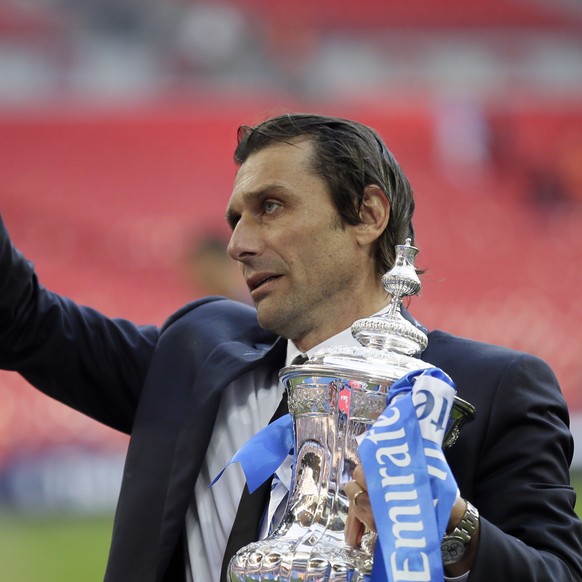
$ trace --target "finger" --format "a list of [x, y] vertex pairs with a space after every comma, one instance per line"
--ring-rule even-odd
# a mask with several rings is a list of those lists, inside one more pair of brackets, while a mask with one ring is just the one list
[[355, 511], [350, 507], [346, 521], [345, 532], [345, 540], [348, 545], [355, 547], [360, 547], [361, 542], [364, 531], [364, 525], [355, 515]]
[[360, 489], [358, 493], [353, 497], [351, 501], [354, 506], [361, 512], [371, 512], [372, 510], [369, 495], [367, 491]]
[[372, 531], [376, 531], [376, 522], [374, 518], [371, 507], [369, 510], [362, 509], [357, 517], [368, 529]]
[[351, 502], [354, 498], [359, 492], [365, 490], [358, 483], [358, 482], [354, 480], [349, 480], [344, 486], [344, 490], [346, 495]]
[[366, 490], [355, 480], [351, 480], [346, 483], [344, 490], [350, 502], [350, 505], [354, 505], [358, 508], [371, 511], [369, 496]]
[[[355, 506], [352, 504], [354, 516], [361, 522], [369, 529], [376, 532], [375, 520], [370, 506], [369, 499], [366, 502], [366, 507]], [[358, 501], [363, 498], [363, 494], [358, 500]]]
[[354, 470], [353, 472], [352, 479], [356, 481], [363, 489], [367, 490], [367, 485], [364, 473], [364, 471], [361, 465], [357, 465]]
[[[361, 487], [356, 480], [347, 481], [344, 487], [344, 491], [350, 502], [348, 510], [348, 515], [350, 519], [354, 519], [375, 532], [375, 522], [369, 497], [368, 492]], [[355, 538], [355, 533], [353, 537], [349, 537], [352, 542]]]
[[355, 514], [361, 521], [365, 521], [367, 524], [374, 523], [374, 519], [372, 515], [372, 507], [370, 503], [370, 497], [365, 489], [356, 481], [352, 479], [344, 485], [344, 491], [350, 502], [350, 507], [354, 507]]

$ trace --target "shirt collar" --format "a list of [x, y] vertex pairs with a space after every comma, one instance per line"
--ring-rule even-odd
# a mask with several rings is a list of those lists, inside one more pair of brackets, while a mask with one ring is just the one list
[[[320, 350], [332, 346], [340, 345], [353, 346], [359, 346], [359, 343], [352, 335], [350, 326], [337, 334], [325, 340], [304, 353], [309, 357], [310, 357]], [[288, 339], [287, 344], [287, 351], [285, 363], [285, 366], [289, 366], [294, 358], [302, 354], [302, 353], [292, 341]], [[373, 315], [378, 315], [384, 313], [389, 307], [388, 305]]]

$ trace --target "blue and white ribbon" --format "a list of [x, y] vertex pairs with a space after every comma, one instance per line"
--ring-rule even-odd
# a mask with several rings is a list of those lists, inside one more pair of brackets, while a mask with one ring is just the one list
[[439, 581], [444, 579], [440, 546], [459, 489], [442, 452], [442, 446], [456, 390], [451, 379], [438, 368], [430, 368], [409, 373], [391, 386], [387, 399], [388, 406], [361, 441], [359, 452], [365, 475], [378, 535], [371, 582]]

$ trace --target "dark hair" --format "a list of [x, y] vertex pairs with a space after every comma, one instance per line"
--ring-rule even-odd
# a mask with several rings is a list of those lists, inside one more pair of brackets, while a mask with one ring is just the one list
[[307, 135], [312, 141], [315, 153], [312, 162], [315, 173], [325, 180], [329, 187], [335, 207], [344, 224], [356, 225], [360, 222], [359, 213], [365, 187], [371, 185], [378, 185], [386, 195], [390, 203], [390, 219], [387, 227], [376, 243], [376, 270], [380, 276], [394, 265], [395, 245], [404, 243], [407, 237], [414, 241], [414, 231], [412, 221], [414, 206], [413, 190], [401, 168], [376, 131], [362, 124], [344, 119], [313, 114], [286, 114], [269, 119], [253, 127], [241, 126], [238, 131], [238, 143], [234, 156], [236, 163], [240, 165], [252, 154], [278, 142], [287, 143], [294, 138]]

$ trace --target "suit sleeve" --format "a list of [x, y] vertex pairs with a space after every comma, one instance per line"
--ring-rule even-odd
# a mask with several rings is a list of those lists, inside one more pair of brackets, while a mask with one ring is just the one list
[[159, 333], [155, 326], [137, 326], [122, 319], [110, 319], [90, 308], [77, 305], [72, 301], [49, 291], [39, 284], [32, 266], [12, 244], [0, 216], [0, 368], [18, 372], [37, 388], [52, 397], [107, 425], [124, 432], [130, 431], [140, 393]]
[[532, 356], [517, 354], [501, 377], [490, 414], [485, 438], [478, 456], [473, 502], [481, 513], [481, 526], [478, 552], [469, 577], [469, 582], [489, 582], [493, 580], [540, 582], [580, 582], [582, 578], [582, 527], [574, 511], [575, 494], [570, 484], [569, 471], [573, 450], [572, 438], [568, 426], [568, 413], [554, 374], [544, 362]]

